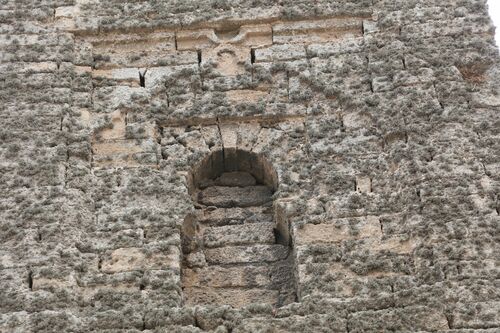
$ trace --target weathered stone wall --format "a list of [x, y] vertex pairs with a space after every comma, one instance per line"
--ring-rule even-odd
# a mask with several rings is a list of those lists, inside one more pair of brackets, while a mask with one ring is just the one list
[[[500, 328], [499, 236], [500, 208], [500, 65], [485, 0], [231, 1], [4, 0], [0, 2], [0, 188], [0, 332], [369, 332], [497, 332]], [[274, 222], [290, 225], [297, 302], [277, 308], [265, 303], [234, 308], [222, 305], [186, 304], [181, 275], [183, 220], [196, 210], [189, 191], [193, 168], [212, 152], [250, 151], [264, 157], [276, 171], [279, 183], [273, 196]]]

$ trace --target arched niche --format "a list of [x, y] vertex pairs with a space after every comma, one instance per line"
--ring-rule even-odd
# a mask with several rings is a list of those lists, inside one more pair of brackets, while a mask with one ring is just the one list
[[265, 185], [272, 189], [273, 192], [278, 189], [278, 179], [277, 172], [269, 161], [261, 155], [249, 151], [238, 149], [220, 149], [212, 152], [192, 167], [192, 169], [188, 176], [188, 188], [191, 196], [201, 187], [206, 186], [206, 183], [214, 180], [218, 177], [227, 172], [245, 172], [249, 173], [255, 177], [257, 183]]
[[228, 305], [239, 307], [254, 303], [267, 303], [277, 307], [296, 300], [293, 254], [287, 222], [276, 213], [274, 205], [274, 194], [279, 186], [277, 172], [270, 162], [263, 156], [249, 151], [225, 149], [212, 152], [192, 167], [188, 177], [188, 186], [196, 211], [186, 217], [183, 225], [182, 238], [183, 261], [182, 266], [182, 282], [184, 293], [184, 302], [191, 305]]

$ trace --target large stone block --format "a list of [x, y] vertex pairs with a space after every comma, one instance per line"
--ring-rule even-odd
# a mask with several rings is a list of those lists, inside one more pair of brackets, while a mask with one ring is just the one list
[[286, 246], [274, 244], [276, 245], [264, 245], [242, 246], [229, 246], [221, 248], [205, 249], [206, 259], [210, 264], [227, 264], [252, 263], [273, 262], [286, 259], [289, 253], [289, 248]]
[[167, 250], [163, 251], [154, 251], [150, 254], [141, 248], [122, 248], [112, 251], [109, 257], [105, 258], [102, 263], [101, 269], [103, 272], [110, 273], [125, 272], [139, 270], [167, 269], [178, 270], [180, 269], [180, 252], [178, 247], [174, 246], [169, 246]]
[[387, 330], [402, 331], [433, 331], [449, 329], [447, 318], [444, 313], [438, 310], [423, 306], [414, 306], [405, 308], [381, 310], [382, 311], [363, 311], [352, 314], [348, 320], [349, 322], [350, 332], [365, 332], [368, 330], [383, 331]]
[[252, 223], [248, 224], [229, 226], [213, 227], [205, 229], [203, 236], [204, 245], [207, 247], [218, 247], [232, 245], [241, 245], [258, 243], [265, 244], [272, 244], [275, 242], [274, 229], [274, 223]]
[[319, 19], [303, 21], [293, 21], [277, 23], [273, 25], [273, 42], [276, 44], [293, 44], [297, 43], [301, 44], [320, 43], [335, 41], [341, 38], [353, 37], [362, 35], [362, 20], [358, 18], [348, 18]]
[[255, 49], [255, 62], [261, 62], [285, 61], [302, 59], [306, 58], [306, 48], [302, 45], [285, 45], [274, 45], [267, 48]]
[[247, 223], [264, 222], [272, 222], [272, 212], [267, 212], [260, 207], [238, 208], [220, 208], [212, 210], [205, 210], [197, 215], [198, 221], [204, 224], [213, 226], [226, 225], [231, 225]]
[[198, 269], [184, 269], [182, 275], [183, 286], [188, 287], [212, 287], [216, 288], [237, 287], [260, 287], [269, 286], [271, 283], [270, 275], [271, 271], [267, 266], [251, 266], [233, 267], [211, 266]]
[[[334, 220], [332, 223], [312, 224], [307, 224], [296, 230], [296, 242], [300, 245], [304, 244], [327, 243], [332, 243], [365, 238], [370, 238], [381, 239], [382, 235], [381, 226], [379, 222], [379, 218], [375, 216], [368, 216], [366, 217]], [[351, 224], [348, 222], [350, 221], [355, 222]]]
[[459, 329], [485, 329], [500, 326], [500, 302], [496, 301], [489, 302], [467, 303], [458, 304], [452, 315], [452, 328]]
[[209, 289], [205, 288], [201, 289], [194, 288], [190, 288], [185, 291], [185, 302], [192, 305], [197, 304], [228, 305], [235, 307], [240, 307], [254, 303], [261, 303], [274, 304], [278, 298], [279, 292], [275, 290], [259, 289], [241, 289], [237, 288], [231, 289], [227, 288], [223, 289]]
[[307, 46], [307, 52], [310, 57], [327, 57], [332, 55], [350, 53], [357, 53], [362, 51], [364, 46], [364, 38], [353, 38], [349, 39], [342, 40], [336, 43], [328, 44], [312, 44]]
[[227, 187], [213, 186], [199, 192], [198, 197], [199, 202], [205, 205], [221, 207], [242, 207], [259, 206], [268, 203], [272, 200], [271, 196], [272, 194], [271, 190], [266, 186], [251, 186], [239, 188], [240, 187]]

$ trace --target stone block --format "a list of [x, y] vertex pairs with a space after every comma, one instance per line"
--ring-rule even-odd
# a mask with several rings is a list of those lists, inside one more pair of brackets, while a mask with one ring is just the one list
[[177, 32], [176, 37], [178, 50], [199, 50], [211, 47], [217, 45], [218, 39], [213, 29], [199, 29], [197, 30], [184, 30]]
[[349, 113], [342, 115], [342, 119], [344, 127], [349, 130], [353, 130], [365, 128], [370, 125], [374, 124], [374, 117], [371, 115], [367, 113], [361, 113], [355, 112], [357, 113]]
[[202, 57], [201, 66], [213, 66], [212, 69], [213, 74], [219, 76], [232, 76], [241, 75], [246, 73], [245, 63], [250, 63], [251, 60], [250, 49], [243, 47], [223, 44], [214, 48], [203, 50], [201, 55]]
[[271, 25], [265, 24], [259, 24], [253, 25], [245, 25], [240, 28], [238, 35], [231, 40], [232, 43], [244, 45], [248, 47], [252, 47], [256, 48], [271, 45], [273, 44], [273, 33]]
[[237, 147], [238, 135], [238, 124], [233, 124], [229, 123], [231, 124], [222, 124], [219, 126], [220, 130], [220, 134], [222, 142], [222, 145], [224, 148], [226, 150], [230, 148], [235, 148]]
[[216, 288], [239, 287], [263, 287], [271, 285], [270, 270], [267, 266], [251, 266], [233, 267], [211, 266], [198, 269], [184, 269], [182, 273], [182, 282], [184, 287], [211, 287]]
[[0, 331], [5, 332], [19, 333], [30, 332], [45, 332], [57, 330], [67, 332], [76, 331], [83, 328], [86, 322], [82, 317], [77, 316], [68, 309], [55, 309], [47, 310], [38, 308], [38, 311], [32, 312], [23, 310], [23, 311], [0, 315]]
[[167, 250], [163, 251], [154, 251], [150, 254], [141, 248], [122, 248], [112, 251], [109, 257], [105, 258], [102, 263], [101, 270], [106, 273], [129, 272], [131, 271], [142, 270], [167, 269], [180, 270], [180, 252], [178, 247], [174, 246], [169, 246]]
[[327, 57], [338, 54], [353, 53], [357, 53], [363, 51], [364, 45], [364, 38], [352, 38], [350, 39], [341, 40], [335, 43], [325, 44], [311, 44], [307, 46], [307, 51], [308, 57]]
[[145, 87], [151, 89], [159, 86], [160, 85], [164, 84], [166, 78], [170, 76], [178, 74], [183, 71], [189, 71], [194, 73], [198, 73], [198, 65], [181, 65], [180, 66], [162, 67], [156, 67], [148, 68], [145, 77]]
[[2, 283], [2, 291], [4, 295], [9, 294], [21, 294], [29, 291], [29, 281], [30, 271], [27, 267], [11, 268], [6, 268], [6, 266], [2, 266], [2, 268], [0, 271], [0, 276]]
[[127, 154], [131, 154], [141, 152], [143, 151], [140, 144], [139, 146], [134, 140], [112, 140], [114, 141], [97, 142], [92, 145], [93, 151], [95, 155], [110, 156], [110, 155]]
[[433, 22], [414, 23], [405, 25], [401, 30], [401, 36], [406, 39], [429, 38], [443, 36], [460, 36], [466, 33], [473, 34], [485, 34], [492, 30], [491, 20], [486, 24], [478, 24], [471, 21], [472, 17], [459, 17], [452, 20], [440, 20]]
[[270, 97], [269, 92], [265, 91], [253, 90], [230, 90], [226, 92], [226, 97], [230, 103], [256, 103], [260, 101], [265, 101]]
[[362, 176], [357, 176], [356, 179], [356, 191], [360, 193], [368, 193], [372, 192], [372, 182], [370, 177]]
[[366, 332], [367, 330], [376, 331], [397, 331], [401, 332], [408, 331], [432, 331], [445, 330], [449, 329], [447, 319], [444, 313], [438, 310], [423, 306], [411, 306], [406, 308], [391, 309], [376, 311], [363, 311], [357, 312], [351, 315], [348, 320], [351, 333]]
[[112, 87], [108, 87], [96, 88], [93, 95], [94, 107], [98, 108], [102, 108], [108, 112], [112, 112], [121, 107], [127, 107], [131, 100], [132, 96], [137, 97], [149, 98], [147, 90], [141, 87], [117, 86]]
[[[239, 75], [219, 75], [216, 71], [214, 77], [204, 77], [203, 84], [203, 89], [213, 92], [224, 92], [234, 90], [247, 90], [253, 88], [252, 75], [250, 71], [241, 72]], [[209, 98], [214, 96], [208, 95], [205, 98]], [[229, 117], [229, 114], [224, 115]]]
[[208, 206], [227, 207], [225, 208], [234, 207], [245, 207], [258, 206], [271, 202], [272, 191], [266, 186], [259, 185], [261, 186], [235, 187], [229, 187], [213, 186], [203, 190], [198, 195], [198, 201], [203, 204]]
[[243, 25], [238, 29], [233, 31], [229, 30], [223, 31], [210, 28], [203, 28], [194, 30], [182, 30], [177, 33], [177, 48], [180, 50], [201, 50], [215, 48], [218, 46], [225, 45], [225, 46], [232, 45], [244, 46], [249, 50], [250, 47], [260, 47], [270, 45], [272, 44], [272, 30], [270, 25], [266, 24], [262, 24], [258, 25]]
[[118, 32], [114, 33], [85, 36], [83, 40], [91, 45], [97, 68], [136, 67], [150, 67], [170, 65], [179, 65], [191, 63], [197, 64], [197, 57], [196, 53], [188, 52], [176, 52], [175, 43], [175, 33], [171, 31], [157, 30], [148, 32], [143, 31], [139, 32]]
[[483, 329], [500, 326], [500, 302], [496, 301], [489, 302], [468, 303], [456, 304], [457, 308], [453, 311], [452, 318], [452, 328], [457, 329]]
[[[349, 240], [368, 238], [373, 238], [380, 239], [382, 235], [381, 229], [378, 217], [374, 216], [368, 216], [366, 217], [334, 220], [332, 223], [312, 224], [307, 224], [296, 230], [296, 243], [299, 245], [305, 244], [326, 243], [334, 243]], [[355, 222], [350, 224], [349, 221]]]
[[472, 96], [471, 105], [472, 107], [481, 108], [495, 108], [500, 107], [500, 95], [496, 95], [483, 93], [473, 93]]
[[260, 263], [265, 262], [273, 262], [286, 259], [289, 253], [289, 250], [287, 246], [279, 245], [273, 244], [275, 245], [264, 245], [242, 246], [231, 246], [220, 248], [206, 249], [205, 252], [207, 262], [211, 264], [230, 264], [251, 263], [256, 262]]
[[227, 289], [229, 288], [221, 289], [216, 288], [212, 289], [202, 288], [204, 289], [192, 288], [185, 289], [184, 295], [186, 303], [191, 305], [200, 304], [225, 305], [229, 305], [237, 308], [248, 305], [252, 303], [261, 303], [274, 304], [278, 298], [279, 292], [275, 290], [259, 289]]
[[204, 245], [208, 248], [235, 245], [241, 245], [258, 243], [265, 244], [273, 244], [275, 240], [274, 233], [274, 223], [253, 223], [248, 224], [229, 226], [213, 227], [205, 229], [203, 235]]
[[142, 247], [144, 239], [144, 234], [143, 229], [122, 229], [124, 230], [102, 231], [94, 232], [89, 235], [90, 241], [88, 246], [92, 248], [92, 252], [100, 253], [105, 251], [114, 249], [119, 248], [127, 248]]
[[259, 63], [260, 62], [285, 61], [302, 59], [306, 58], [306, 50], [304, 46], [300, 45], [290, 45], [274, 45], [270, 47], [258, 49], [255, 50], [255, 62]]
[[393, 82], [391, 78], [386, 76], [381, 76], [383, 77], [376, 77], [372, 79], [372, 86], [373, 92], [383, 92], [392, 90], [395, 88]]
[[233, 225], [246, 223], [265, 222], [272, 222], [272, 214], [266, 213], [262, 211], [262, 208], [258, 207], [248, 209], [238, 208], [221, 208], [214, 210], [206, 210], [202, 213], [197, 216], [198, 221], [204, 224], [213, 226], [224, 225]]
[[71, 18], [77, 16], [79, 13], [79, 8], [76, 6], [63, 6], [61, 7], [57, 7], [55, 10], [55, 18]]
[[15, 64], [10, 63], [4, 64], [0, 64], [0, 71], [5, 72], [15, 70], [18, 74], [47, 73], [52, 73], [57, 71], [57, 62], [23, 62], [25, 63]]
[[117, 69], [93, 70], [92, 75], [93, 78], [105, 78], [120, 81], [121, 84], [129, 84], [130, 86], [134, 86], [138, 87], [140, 82], [139, 77], [139, 69], [135, 68], [119, 68]]
[[382, 75], [386, 73], [391, 70], [398, 71], [396, 70], [403, 71], [404, 67], [403, 59], [397, 55], [393, 57], [386, 57], [382, 59], [370, 59], [368, 64], [368, 68], [370, 72], [371, 72], [373, 76], [378, 75]]
[[[347, 78], [351, 75], [352, 72], [357, 73], [361, 72], [366, 70], [367, 58], [361, 54], [335, 54], [327, 58], [320, 58], [316, 57], [310, 59], [312, 70], [330, 74], [334, 74], [335, 75], [327, 78], [334, 79], [339, 76]], [[349, 71], [349, 75], [346, 77], [347, 71]]]
[[341, 38], [353, 37], [362, 35], [362, 21], [357, 18], [351, 18], [337, 18], [316, 20], [281, 22], [273, 25], [273, 42], [276, 44], [300, 44], [323, 43], [335, 41]]
[[93, 328], [98, 327], [102, 330], [120, 330], [141, 329], [143, 326], [143, 316], [141, 312], [135, 311], [130, 312], [127, 308], [127, 312], [123, 312], [126, 310], [117, 310], [105, 309], [107, 310], [100, 311], [99, 314], [92, 318], [91, 324], [84, 330], [91, 331]]
[[275, 333], [287, 333], [316, 332], [341, 333], [347, 333], [346, 327], [349, 327], [345, 315], [338, 310], [333, 310], [332, 313], [324, 314], [318, 313], [284, 316], [273, 316], [257, 318], [248, 318], [241, 321], [233, 331], [235, 333], [244, 333], [265, 332], [269, 331]]
[[371, 20], [364, 20], [363, 23], [363, 33], [366, 34], [371, 34], [379, 32], [378, 22]]
[[192, 252], [186, 255], [184, 259], [186, 263], [187, 267], [192, 267], [190, 268], [197, 267], [204, 267], [207, 265], [206, 260], [205, 254], [201, 251], [195, 251], [197, 252]]
[[95, 134], [101, 140], [125, 139], [126, 115], [119, 110], [110, 113], [111, 128], [105, 128]]

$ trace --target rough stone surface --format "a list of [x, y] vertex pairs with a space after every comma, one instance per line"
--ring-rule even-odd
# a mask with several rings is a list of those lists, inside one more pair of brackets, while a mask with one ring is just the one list
[[[211, 174], [211, 179], [199, 179], [198, 188], [191, 189], [196, 205], [196, 213], [188, 216], [184, 221], [181, 234], [183, 254], [181, 277], [184, 305], [228, 305], [239, 308], [263, 303], [276, 308], [295, 301], [297, 295], [294, 271], [296, 267], [291, 243], [283, 240], [289, 238], [290, 229], [288, 224], [277, 222], [274, 216], [270, 214], [273, 188], [265, 185], [256, 185], [257, 179], [266, 180], [266, 173], [274, 170], [265, 170], [264, 165], [256, 161], [261, 157], [236, 150], [230, 154], [217, 152], [209, 156], [210, 163], [203, 163], [192, 171], [193, 180], [206, 173]], [[248, 171], [223, 172], [219, 177], [220, 167], [214, 168], [218, 155], [225, 168], [238, 169], [248, 168]], [[227, 206], [239, 206], [237, 211]], [[249, 158], [236, 158], [245, 155]], [[252, 173], [260, 175], [254, 177]]]
[[237, 187], [231, 187], [213, 186], [201, 191], [198, 195], [198, 201], [203, 204], [209, 206], [228, 207], [244, 207], [259, 206], [270, 202], [272, 193], [266, 186], [249, 186], [241, 188]]
[[[0, 332], [234, 332], [392, 332], [491, 333], [500, 331], [500, 231], [500, 61], [485, 0], [345, 0], [232, 1], [2, 0], [0, 10]], [[224, 151], [226, 166], [213, 159], [212, 168], [233, 172], [238, 149], [260, 155], [275, 169], [278, 187], [273, 188], [270, 207], [198, 207], [189, 190], [189, 174], [194, 166], [215, 151]], [[196, 215], [199, 231], [213, 247], [184, 254], [185, 219]], [[273, 182], [263, 167], [252, 174], [259, 187]], [[222, 178], [218, 185], [240, 190], [252, 185]], [[289, 224], [290, 238], [272, 237], [268, 222], [277, 230]], [[237, 257], [255, 261], [244, 267], [219, 265]], [[274, 260], [274, 266], [262, 264], [262, 253]], [[209, 230], [220, 227], [220, 236]]]

